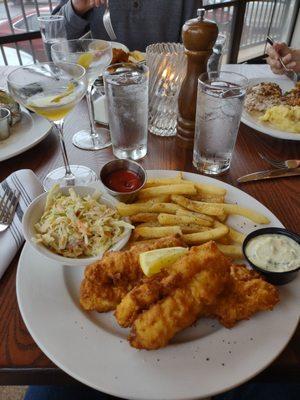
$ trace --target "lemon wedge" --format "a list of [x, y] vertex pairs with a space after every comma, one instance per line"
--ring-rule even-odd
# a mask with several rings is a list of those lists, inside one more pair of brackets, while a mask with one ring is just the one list
[[64, 98], [68, 96], [74, 91], [75, 87], [74, 83], [70, 82], [69, 82], [67, 86], [67, 87], [66, 91], [61, 94], [54, 97], [51, 101], [51, 103], [58, 103]]
[[188, 252], [188, 249], [183, 247], [172, 247], [170, 248], [165, 248], [148, 251], [140, 254], [139, 259], [141, 268], [146, 276], [151, 276], [161, 271], [161, 270], [170, 266], [182, 256]]
[[88, 69], [94, 58], [94, 55], [91, 53], [88, 52], [81, 55], [80, 56], [77, 61], [77, 63], [86, 69]]

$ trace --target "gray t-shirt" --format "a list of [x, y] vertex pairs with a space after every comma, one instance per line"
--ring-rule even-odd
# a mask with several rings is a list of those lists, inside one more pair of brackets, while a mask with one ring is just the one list
[[[117, 41], [123, 43], [131, 50], [136, 50], [145, 51], [146, 46], [153, 43], [160, 42], [181, 42], [181, 30], [182, 26], [186, 20], [197, 17], [197, 10], [201, 5], [201, 0], [110, 0], [110, 13], [113, 27], [117, 37]], [[74, 39], [79, 37], [89, 30], [91, 30], [92, 37], [109, 40], [108, 36], [103, 25], [102, 18], [105, 7], [94, 8], [82, 17], [76, 14], [72, 5], [71, 0], [61, 0], [60, 4], [53, 12], [65, 15], [67, 35], [69, 39]]]

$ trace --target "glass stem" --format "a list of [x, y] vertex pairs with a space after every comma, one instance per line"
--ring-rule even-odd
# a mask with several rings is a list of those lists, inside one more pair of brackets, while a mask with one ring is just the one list
[[65, 174], [65, 178], [70, 179], [74, 178], [74, 175], [72, 174], [68, 158], [66, 150], [66, 147], [63, 135], [63, 120], [59, 120], [54, 122], [54, 126], [55, 126], [58, 132], [59, 136], [61, 150], [66, 173]]
[[89, 119], [90, 127], [91, 134], [92, 138], [96, 137], [96, 134], [94, 126], [94, 108], [92, 100], [92, 84], [89, 84], [87, 90], [86, 96], [87, 102]]

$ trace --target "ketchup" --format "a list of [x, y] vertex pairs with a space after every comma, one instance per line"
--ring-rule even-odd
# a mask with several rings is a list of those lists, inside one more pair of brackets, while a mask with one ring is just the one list
[[134, 191], [139, 188], [142, 184], [142, 180], [138, 174], [130, 170], [118, 170], [112, 172], [106, 176], [103, 180], [105, 185], [112, 190], [119, 192], [129, 192]]

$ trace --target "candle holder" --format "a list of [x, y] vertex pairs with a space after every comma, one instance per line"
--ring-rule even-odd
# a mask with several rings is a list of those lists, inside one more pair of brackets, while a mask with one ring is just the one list
[[147, 46], [146, 53], [146, 59], [150, 74], [149, 83], [149, 129], [151, 133], [160, 136], [176, 136], [178, 105], [178, 96], [182, 82], [185, 76], [187, 63], [183, 45], [178, 43], [158, 43]]

